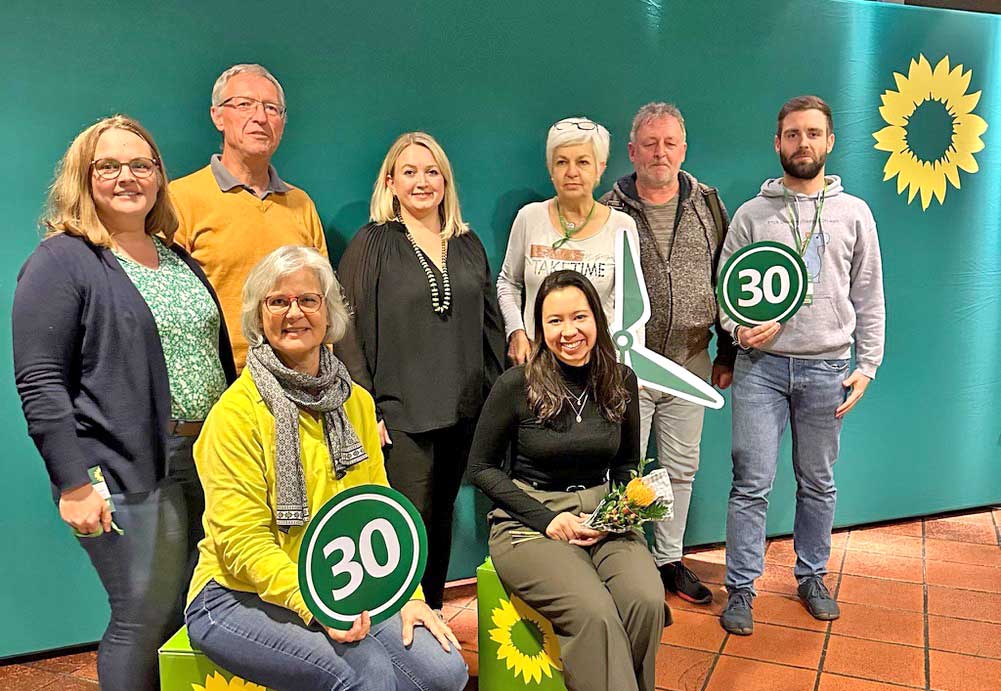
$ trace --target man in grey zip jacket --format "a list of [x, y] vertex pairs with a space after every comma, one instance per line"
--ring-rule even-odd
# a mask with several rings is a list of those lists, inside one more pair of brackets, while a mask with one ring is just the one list
[[[634, 119], [628, 147], [635, 172], [620, 179], [600, 201], [633, 217], [639, 233], [641, 263], [652, 314], [645, 326], [645, 345], [721, 388], [729, 387], [735, 353], [731, 338], [718, 323], [714, 287], [717, 262], [727, 224], [726, 212], [715, 189], [702, 184], [681, 168], [687, 147], [684, 117], [674, 105], [653, 102], [640, 108]], [[668, 471], [674, 494], [674, 518], [655, 524], [653, 554], [666, 588], [689, 602], [705, 604], [712, 601], [712, 594], [682, 562], [682, 547], [694, 477], [698, 468], [704, 407], [645, 387], [640, 391], [641, 447], [645, 452], [652, 426], [656, 433], [658, 463]], [[716, 361], [711, 365], [708, 353], [714, 323], [718, 332]]]
[[[829, 555], [836, 496], [833, 468], [838, 452], [842, 417], [860, 400], [883, 358], [885, 315], [880, 252], [874, 219], [865, 202], [844, 192], [839, 177], [825, 174], [826, 159], [835, 144], [830, 107], [816, 96], [802, 96], [789, 100], [779, 112], [775, 148], [785, 173], [781, 179], [766, 180], [757, 196], [738, 208], [730, 227], [719, 266], [740, 247], [763, 240], [782, 242], [802, 254], [809, 277], [806, 303], [783, 325], [771, 322], [753, 327], [738, 326], [725, 315], [720, 316], [740, 349], [735, 365], [732, 394], [732, 440], [733, 482], [728, 505], [725, 580], [730, 599], [721, 616], [721, 625], [733, 634], [746, 635], [753, 631], [752, 605], [755, 579], [762, 574], [765, 545], [765, 522], [768, 497], [776, 471], [778, 450], [785, 427], [792, 422], [793, 465], [797, 486], [794, 538], [798, 594], [810, 613], [819, 620], [836, 619], [840, 613], [823, 580]], [[851, 346], [855, 345], [855, 369], [850, 371]]]

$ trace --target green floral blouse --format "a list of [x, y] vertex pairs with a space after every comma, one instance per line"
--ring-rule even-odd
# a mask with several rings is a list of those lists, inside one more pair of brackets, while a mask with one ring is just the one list
[[171, 416], [176, 419], [203, 420], [227, 386], [218, 351], [220, 317], [215, 303], [205, 286], [181, 259], [154, 236], [159, 262], [158, 269], [151, 269], [132, 260], [117, 250], [113, 250], [121, 265], [144, 299], [151, 311], [158, 329], [167, 369], [171, 396]]

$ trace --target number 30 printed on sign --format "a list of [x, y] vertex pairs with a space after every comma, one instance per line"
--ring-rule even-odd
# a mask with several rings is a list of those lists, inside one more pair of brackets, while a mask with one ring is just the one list
[[421, 518], [415, 507], [400, 493], [390, 488], [376, 485], [362, 485], [345, 490], [328, 501], [309, 522], [301, 545], [298, 562], [300, 591], [312, 614], [325, 625], [342, 630], [349, 629], [357, 616], [367, 610], [375, 624], [398, 612], [417, 589], [425, 568], [427, 555], [427, 537]]
[[770, 241], [762, 241], [744, 247], [734, 252], [722, 269], [717, 287], [717, 297], [722, 310], [738, 324], [751, 327], [771, 321], [784, 322], [793, 316], [803, 303], [806, 296], [807, 286], [807, 269], [800, 255], [784, 244]]

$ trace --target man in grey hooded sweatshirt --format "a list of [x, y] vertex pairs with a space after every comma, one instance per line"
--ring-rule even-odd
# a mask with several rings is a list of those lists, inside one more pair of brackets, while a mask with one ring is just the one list
[[[738, 326], [723, 313], [720, 320], [739, 348], [732, 384], [732, 443], [733, 481], [728, 504], [726, 547], [726, 585], [730, 599], [720, 618], [723, 629], [742, 636], [753, 632], [754, 581], [763, 572], [767, 499], [775, 476], [779, 446], [786, 426], [791, 421], [793, 436], [793, 467], [797, 485], [794, 539], [799, 596], [815, 619], [835, 620], [841, 612], [823, 582], [829, 557], [836, 493], [832, 467], [838, 455], [841, 420], [862, 397], [883, 358], [885, 315], [880, 252], [874, 219], [865, 201], [844, 193], [839, 176], [825, 175], [825, 160], [835, 144], [830, 106], [816, 96], [800, 96], [785, 103], [779, 113], [775, 147], [784, 171], [783, 178], [765, 180], [758, 195], [741, 206], [732, 219], [719, 267], [739, 248], [763, 240], [782, 242], [802, 254], [809, 276], [806, 302], [784, 325], [772, 322], [753, 327]], [[849, 369], [854, 344], [855, 369]]]

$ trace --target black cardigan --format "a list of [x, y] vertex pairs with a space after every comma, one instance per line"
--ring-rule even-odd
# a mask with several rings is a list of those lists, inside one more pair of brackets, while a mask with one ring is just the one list
[[[156, 323], [145, 301], [109, 248], [95, 246], [82, 238], [63, 234], [44, 239], [19, 271], [13, 304], [12, 327], [15, 380], [29, 432], [41, 454], [56, 492], [82, 486], [88, 482], [87, 468], [100, 464], [111, 492], [142, 492], [152, 490], [165, 474], [165, 454], [171, 399], [166, 365]], [[206, 287], [220, 312], [219, 353], [228, 384], [236, 379], [230, 344], [218, 300], [200, 267], [179, 246], [170, 246]]]

